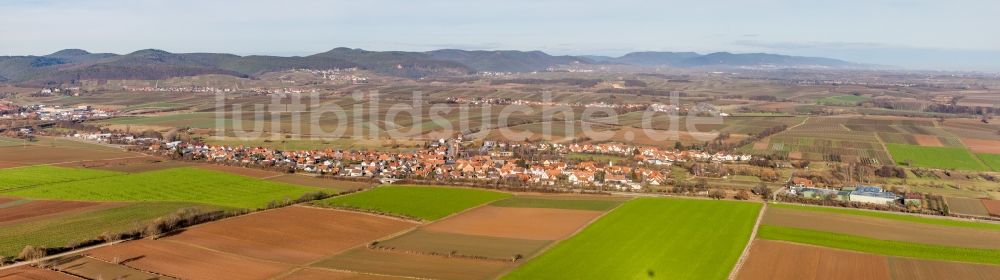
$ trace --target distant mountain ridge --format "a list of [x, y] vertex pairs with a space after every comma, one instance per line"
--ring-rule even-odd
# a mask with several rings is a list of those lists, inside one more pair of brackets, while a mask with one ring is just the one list
[[362, 68], [386, 75], [415, 78], [433, 76], [454, 76], [486, 71], [499, 72], [520, 72], [541, 71], [562, 65], [613, 64], [646, 67], [785, 67], [862, 68], [866, 65], [826, 58], [792, 56], [760, 53], [738, 54], [720, 52], [703, 55], [691, 52], [634, 52], [618, 57], [596, 56], [555, 56], [539, 51], [498, 50], [494, 51], [474, 51], [454, 49], [444, 49], [425, 52], [391, 51], [372, 51], [340, 47], [325, 52], [303, 57], [259, 56], [243, 56], [220, 53], [174, 53], [153, 49], [140, 50], [128, 54], [92, 53], [79, 49], [68, 49], [42, 56], [0, 56], [0, 80], [33, 84], [50, 84], [73, 83], [84, 80], [137, 79], [158, 79], [209, 74], [219, 74], [243, 77], [253, 77], [264, 73], [294, 69]]

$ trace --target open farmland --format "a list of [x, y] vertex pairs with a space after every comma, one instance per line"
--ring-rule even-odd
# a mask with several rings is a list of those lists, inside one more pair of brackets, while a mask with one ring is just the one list
[[373, 185], [371, 183], [354, 181], [340, 180], [330, 178], [316, 177], [307, 175], [293, 174], [289, 174], [266, 179], [269, 181], [279, 182], [283, 183], [327, 189], [338, 192], [368, 188]]
[[331, 198], [313, 203], [319, 206], [353, 209], [397, 215], [427, 220], [436, 220], [478, 205], [511, 196], [510, 194], [476, 189], [422, 186], [382, 186], [370, 190], [349, 195]]
[[83, 161], [137, 157], [137, 154], [102, 146], [82, 143], [64, 142], [70, 140], [59, 140], [61, 141], [50, 143], [35, 143], [25, 146], [16, 146], [0, 147], [0, 162], [9, 162], [24, 165], [64, 163]]
[[49, 184], [8, 192], [7, 195], [26, 198], [104, 201], [156, 201], [189, 202], [240, 208], [261, 208], [273, 201], [282, 201], [295, 199], [304, 194], [321, 190], [316, 188], [296, 186], [223, 173], [193, 168], [176, 168], [163, 170], [77, 181]]
[[755, 240], [751, 248], [749, 258], [742, 267], [735, 279], [744, 280], [806, 279], [856, 279], [891, 280], [885, 257], [876, 255], [795, 244], [777, 241], [765, 240]]
[[965, 198], [953, 197], [945, 197], [945, 201], [947, 202], [949, 208], [949, 212], [967, 215], [982, 216], [989, 216], [989, 212], [985, 206], [980, 199]]
[[[507, 279], [537, 279], [555, 275], [568, 279], [615, 279], [651, 277], [677, 279], [725, 279], [748, 241], [760, 204], [742, 202], [651, 198], [639, 198], [630, 201], [609, 213], [576, 235], [564, 241], [507, 275]], [[709, 242], [691, 242], [696, 239], [713, 241]]]
[[[804, 124], [795, 127], [769, 137], [767, 146], [754, 145], [754, 150], [744, 146], [745, 151], [755, 154], [776, 154], [786, 156], [791, 159], [800, 159], [814, 161], [838, 161], [842, 162], [859, 161], [875, 163], [886, 163], [891, 162], [889, 155], [883, 148], [875, 132], [861, 131], [853, 131], [844, 126], [847, 119], [823, 117], [813, 117], [806, 120]], [[757, 148], [766, 148], [762, 150]]]
[[[443, 256], [455, 255], [484, 257], [497, 260], [512, 259], [516, 256], [530, 256], [539, 251], [552, 242], [547, 240], [537, 240], [497, 237], [478, 235], [441, 232], [426, 230], [417, 230], [395, 238], [379, 242], [378, 246], [382, 248], [392, 248], [393, 251], [410, 252]], [[532, 229], [524, 229], [527, 231]]]
[[511, 262], [480, 260], [464, 258], [456, 258], [444, 256], [430, 256], [424, 255], [363, 248], [357, 248], [332, 258], [316, 263], [317, 267], [348, 271], [356, 271], [380, 275], [409, 275], [413, 277], [448, 280], [493, 279], [515, 265]]
[[96, 259], [84, 256], [71, 256], [46, 262], [45, 265], [50, 266], [54, 269], [76, 276], [86, 277], [88, 279], [173, 279], [168, 277], [163, 277], [117, 264]]
[[55, 165], [60, 167], [93, 169], [129, 173], [136, 173], [189, 166], [193, 163], [161, 159], [154, 157], [134, 157], [132, 158], [100, 160], [67, 163]]
[[789, 204], [771, 204], [770, 208], [779, 208], [819, 212], [831, 213], [869, 217], [908, 222], [955, 227], [978, 229], [983, 229], [1000, 230], [1000, 224], [995, 223], [975, 222], [964, 220], [945, 218], [925, 217], [923, 216], [875, 211], [830, 207], [825, 207]]
[[964, 148], [940, 147], [927, 147], [899, 144], [885, 144], [888, 149], [897, 163], [904, 165], [908, 163], [910, 166], [948, 169], [979, 170], [989, 170], [968, 151]]
[[63, 246], [70, 242], [79, 241], [95, 238], [105, 232], [118, 232], [135, 229], [136, 224], [165, 216], [180, 209], [194, 207], [206, 210], [218, 210], [218, 207], [210, 207], [187, 203], [136, 203], [108, 209], [74, 213], [66, 213], [57, 216], [23, 222], [0, 225], [0, 256], [14, 256], [26, 245], [41, 246]]
[[838, 95], [836, 96], [831, 96], [827, 97], [817, 100], [817, 104], [829, 105], [850, 106], [854, 106], [866, 101], [867, 101], [871, 98], [866, 96], [850, 95]]
[[430, 231], [479, 235], [497, 237], [536, 240], [558, 240], [568, 237], [581, 227], [602, 214], [598, 211], [575, 210], [546, 208], [526, 208], [483, 206], [450, 218], [427, 225], [423, 229]]
[[939, 279], [987, 280], [996, 278], [1000, 273], [1000, 266], [992, 265], [975, 264], [912, 259], [906, 258], [888, 257], [888, 264], [892, 279], [930, 280]]
[[39, 219], [50, 216], [60, 215], [68, 213], [76, 213], [113, 207], [122, 205], [116, 203], [101, 203], [81, 201], [65, 201], [43, 200], [38, 201], [22, 200], [14, 200], [7, 202], [0, 198], [0, 226], [10, 224]]
[[[980, 160], [994, 171], [1000, 172], [1000, 154], [975, 154]], [[1000, 146], [1000, 143], [997, 144]]]
[[298, 206], [292, 206], [240, 216], [190, 228], [182, 232], [155, 240], [130, 241], [93, 250], [87, 253], [95, 258], [107, 261], [124, 260], [124, 264], [130, 267], [184, 279], [264, 279], [291, 274], [301, 266], [367, 243], [379, 238], [414, 227], [417, 223], [362, 213]]
[[295, 264], [303, 264], [317, 260], [327, 255], [369, 242], [377, 238], [388, 235], [413, 227], [416, 223], [394, 219], [373, 216], [368, 214], [329, 209], [295, 206], [291, 206], [237, 217], [188, 229], [181, 234], [168, 237], [167, 241], [184, 243], [200, 247], [263, 260]]
[[79, 278], [52, 270], [28, 266], [17, 267], [8, 269], [0, 270], [0, 279], [9, 280], [78, 280]]
[[536, 208], [547, 208], [566, 209], [583, 210], [606, 211], [614, 208], [625, 201], [621, 199], [612, 197], [584, 197], [568, 196], [564, 197], [554, 196], [538, 196], [516, 195], [516, 196], [491, 203], [492, 206], [505, 207]]
[[158, 240], [143, 239], [110, 246], [102, 247], [88, 251], [87, 256], [108, 262], [121, 262], [127, 266], [141, 270], [154, 272], [182, 279], [265, 279], [291, 269], [291, 265], [253, 259], [207, 249], [185, 244]]
[[1000, 230], [965, 228], [885, 219], [881, 218], [812, 211], [798, 210], [787, 208], [770, 207], [767, 211], [762, 224], [797, 228], [861, 236], [883, 240], [891, 240], [948, 246], [991, 249], [1000, 249]]
[[47, 184], [76, 181], [104, 177], [121, 175], [122, 173], [108, 171], [74, 168], [67, 168], [48, 166], [33, 166], [29, 167], [0, 169], [0, 193], [7, 192], [18, 189]]
[[770, 225], [760, 225], [758, 238], [772, 240], [786, 241], [869, 253], [926, 259], [954, 261], [993, 264], [1000, 264], [1000, 249], [990, 249], [970, 248], [936, 245], [908, 242], [876, 239], [861, 236]]

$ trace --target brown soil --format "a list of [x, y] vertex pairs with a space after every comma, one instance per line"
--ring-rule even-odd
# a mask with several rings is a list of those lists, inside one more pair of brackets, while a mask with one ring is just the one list
[[344, 270], [385, 275], [404, 276], [439, 279], [493, 279], [505, 270], [513, 267], [514, 263], [510, 262], [488, 261], [401, 253], [363, 248], [358, 248], [319, 263], [315, 266]]
[[885, 240], [892, 240], [951, 246], [975, 248], [1000, 248], [1000, 231], [942, 226], [851, 215], [778, 208], [769, 208], [763, 220], [763, 224], [792, 227], [862, 236]]
[[989, 212], [983, 204], [980, 199], [963, 198], [951, 197], [944, 197], [948, 205], [949, 212], [954, 213], [969, 215], [984, 216], [989, 216]]
[[180, 161], [174, 161], [152, 157], [142, 157], [140, 158], [117, 159], [67, 163], [58, 165], [58, 166], [74, 168], [91, 168], [130, 173], [135, 173], [159, 170], [171, 168], [189, 166], [193, 164]]
[[267, 179], [270, 181], [306, 186], [325, 188], [337, 191], [343, 191], [367, 188], [374, 185], [371, 183], [342, 180], [338, 180], [330, 178], [323, 178], [304, 175], [289, 174]]
[[981, 201], [983, 204], [987, 209], [990, 215], [1000, 217], [1000, 200], [994, 200], [984, 199]]
[[796, 152], [789, 152], [789, 156], [788, 154], [789, 159], [797, 160], [801, 160], [803, 157], [803, 153], [798, 151], [794, 151]]
[[184, 279], [265, 279], [279, 274], [292, 268], [292, 266], [270, 262], [219, 252], [169, 241], [144, 239], [95, 249], [87, 253], [92, 257], [111, 262], [124, 262], [125, 265], [145, 271], [149, 271]]
[[400, 277], [384, 276], [347, 272], [337, 271], [319, 268], [305, 268], [297, 271], [281, 279], [286, 280], [378, 280], [409, 279]]
[[749, 258], [738, 273], [737, 278], [742, 280], [809, 279], [852, 279], [856, 280], [865, 279], [891, 279], [888, 270], [886, 257], [870, 254], [852, 252], [783, 242], [758, 239], [754, 240], [749, 254]]
[[538, 240], [559, 240], [567, 237], [603, 213], [598, 211], [571, 210], [563, 209], [519, 208], [484, 206], [462, 214], [425, 226], [424, 229], [431, 231], [499, 237]]
[[16, 223], [48, 216], [76, 213], [108, 208], [121, 205], [121, 203], [100, 203], [94, 202], [72, 201], [42, 200], [38, 200], [12, 206], [3, 209], [0, 213], [0, 225]]
[[936, 261], [889, 257], [889, 269], [893, 279], [925, 280], [940, 279], [986, 280], [1000, 278], [1000, 266], [954, 262]]
[[292, 206], [233, 218], [192, 228], [180, 234], [165, 239], [169, 240], [239, 255], [285, 263], [300, 264], [309, 263], [343, 250], [370, 242], [382, 237], [416, 226], [416, 223], [359, 213], [337, 210]]
[[977, 153], [1000, 154], [1000, 140], [989, 140], [970, 138], [961, 138], [961, 140], [972, 152]]
[[199, 168], [230, 173], [245, 176], [257, 178], [264, 178], [275, 177], [287, 174], [273, 171], [264, 170], [252, 168], [247, 168], [230, 166], [210, 164], [204, 164], [202, 165], [198, 165], [198, 169]]
[[937, 136], [933, 135], [914, 134], [912, 136], [916, 141], [918, 145], [923, 146], [939, 147], [943, 147], [944, 145]]
[[76, 161], [85, 161], [129, 157], [136, 156], [136, 154], [121, 151], [106, 149], [94, 149], [63, 147], [55, 147], [36, 145], [37, 146], [17, 147], [0, 147], [0, 161], [24, 164], [66, 163]]
[[8, 168], [12, 167], [23, 166], [20, 164], [12, 162], [8, 162], [0, 161], [0, 169], [4, 168]]
[[492, 259], [510, 259], [517, 255], [530, 256], [539, 251], [552, 242], [543, 240], [529, 240], [493, 237], [417, 230], [389, 240], [379, 242], [379, 246], [389, 248], [401, 252], [409, 252], [429, 254], [448, 255], [452, 253], [463, 256], [469, 256], [484, 257]]
[[78, 278], [62, 273], [56, 271], [28, 266], [20, 266], [15, 268], [0, 270], [0, 279], [9, 280], [77, 280]]
[[58, 259], [47, 263], [54, 269], [62, 271], [89, 279], [170, 279], [167, 277], [162, 277], [124, 266], [115, 264], [84, 256], [77, 255]]
[[764, 139], [754, 143], [753, 148], [753, 150], [764, 151], [762, 150], [767, 150], [769, 146], [769, 138], [766, 138]]

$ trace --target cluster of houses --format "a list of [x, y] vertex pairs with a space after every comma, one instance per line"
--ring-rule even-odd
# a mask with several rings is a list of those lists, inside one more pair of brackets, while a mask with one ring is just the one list
[[75, 121], [105, 118], [113, 116], [116, 111], [107, 109], [100, 109], [85, 105], [77, 106], [60, 106], [38, 105], [19, 106], [11, 104], [0, 104], [0, 119], [17, 120], [65, 121]]
[[624, 156], [632, 156], [638, 162], [642, 164], [653, 165], [671, 165], [676, 162], [698, 161], [699, 162], [744, 162], [752, 159], [752, 155], [746, 154], [732, 154], [721, 152], [711, 153], [695, 150], [688, 150], [686, 151], [663, 149], [656, 147], [646, 147], [636, 146], [614, 143], [608, 143], [604, 144], [571, 144], [566, 147], [569, 152], [576, 153], [606, 154]]
[[818, 188], [813, 185], [812, 181], [804, 178], [794, 177], [788, 190], [786, 195], [795, 196], [807, 199], [830, 199], [848, 202], [856, 202], [883, 205], [915, 205], [919, 206], [921, 202], [921, 197], [917, 196], [903, 196], [886, 190], [879, 186], [859, 185], [851, 187], [844, 187], [838, 190], [822, 188]]
[[285, 87], [279, 88], [273, 88], [253, 87], [245, 88], [235, 87], [231, 88], [227, 87], [213, 87], [187, 86], [167, 87], [156, 85], [154, 86], [122, 86], [121, 90], [129, 92], [176, 92], [199, 93], [245, 93], [266, 95], [269, 94], [307, 94], [317, 93], [318, 89]]
[[[291, 169], [301, 172], [348, 177], [360, 177], [382, 179], [457, 180], [477, 182], [491, 182], [502, 181], [512, 184], [543, 186], [605, 187], [623, 190], [638, 190], [645, 186], [663, 185], [667, 182], [670, 163], [684, 161], [749, 160], [749, 156], [739, 155], [711, 154], [693, 151], [674, 151], [620, 144], [568, 145], [553, 143], [499, 143], [494, 141], [466, 142], [460, 138], [432, 141], [418, 149], [402, 152], [374, 151], [353, 151], [332, 149], [318, 150], [286, 151], [263, 147], [229, 146], [161, 140], [114, 133], [75, 134], [78, 138], [111, 143], [137, 145], [154, 154], [233, 165]], [[566, 159], [567, 153], [618, 154], [629, 160], [616, 163]], [[534, 158], [525, 155], [542, 153], [552, 156]]]
[[505, 98], [489, 98], [477, 97], [473, 98], [465, 97], [448, 97], [445, 102], [459, 104], [484, 105], [512, 105], [535, 106], [568, 107], [601, 108], [636, 110], [643, 110], [649, 106], [648, 104], [615, 104], [602, 102], [582, 103], [571, 103], [548, 101], [538, 101], [517, 99]]

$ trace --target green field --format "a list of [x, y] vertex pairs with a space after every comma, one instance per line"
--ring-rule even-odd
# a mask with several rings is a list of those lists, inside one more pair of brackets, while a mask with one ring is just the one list
[[302, 194], [323, 190], [318, 188], [304, 187], [268, 181], [225, 173], [194, 168], [175, 168], [162, 170], [68, 182], [49, 184], [9, 192], [4, 195], [28, 198], [103, 201], [146, 201], [169, 202], [189, 202], [238, 208], [262, 208], [272, 201], [282, 201], [299, 198]]
[[882, 240], [844, 234], [768, 225], [761, 225], [758, 232], [758, 237], [762, 239], [779, 240], [863, 252], [885, 255], [940, 260], [995, 264], [1000, 264], [1000, 250], [992, 249], [963, 248], [898, 241]]
[[982, 162], [983, 162], [988, 166], [994, 171], [996, 171], [1000, 172], [1000, 154], [976, 154]]
[[319, 206], [355, 209], [386, 213], [427, 220], [436, 220], [472, 207], [496, 200], [510, 197], [510, 194], [498, 192], [465, 188], [453, 188], [445, 187], [400, 185], [402, 186], [381, 186], [370, 190], [349, 195], [331, 198], [313, 203]]
[[660, 279], [726, 279], [747, 243], [761, 204], [744, 202], [657, 198], [639, 198], [629, 201], [600, 219], [576, 235], [564, 241], [510, 273], [505, 279], [635, 279], [655, 278]]
[[624, 201], [608, 200], [568, 199], [562, 198], [546, 198], [532, 197], [516, 196], [511, 198], [494, 202], [491, 206], [525, 208], [551, 208], [562, 209], [585, 210], [604, 211], [612, 209], [619, 205]]
[[52, 247], [63, 246], [72, 241], [80, 241], [97, 237], [105, 232], [118, 232], [134, 229], [137, 222], [147, 221], [170, 214], [182, 208], [197, 207], [209, 210], [222, 208], [202, 206], [186, 203], [140, 203], [89, 212], [85, 212], [26, 222], [0, 226], [0, 256], [15, 256], [27, 245]]
[[789, 204], [771, 204], [772, 207], [808, 211], [823, 212], [852, 215], [879, 218], [918, 223], [946, 226], [985, 229], [1000, 230], [1000, 224], [980, 222], [975, 222], [942, 218], [930, 218], [913, 215], [897, 214], [886, 212], [872, 211], [842, 208], [823, 207]]
[[822, 98], [817, 101], [818, 104], [829, 105], [854, 106], [869, 100], [870, 98], [865, 96], [847, 95], [840, 95], [838, 96], [833, 96]]
[[66, 168], [49, 166], [34, 166], [30, 167], [25, 167], [0, 169], [0, 192], [4, 192], [16, 189], [39, 185], [63, 182], [67, 182], [104, 177], [120, 175], [125, 174], [116, 172], [91, 169]]
[[981, 171], [990, 170], [977, 159], [965, 148], [947, 147], [927, 147], [921, 146], [889, 143], [885, 145], [893, 158], [897, 163], [902, 164], [909, 162], [911, 166], [932, 168], [951, 169], [977, 170]]

